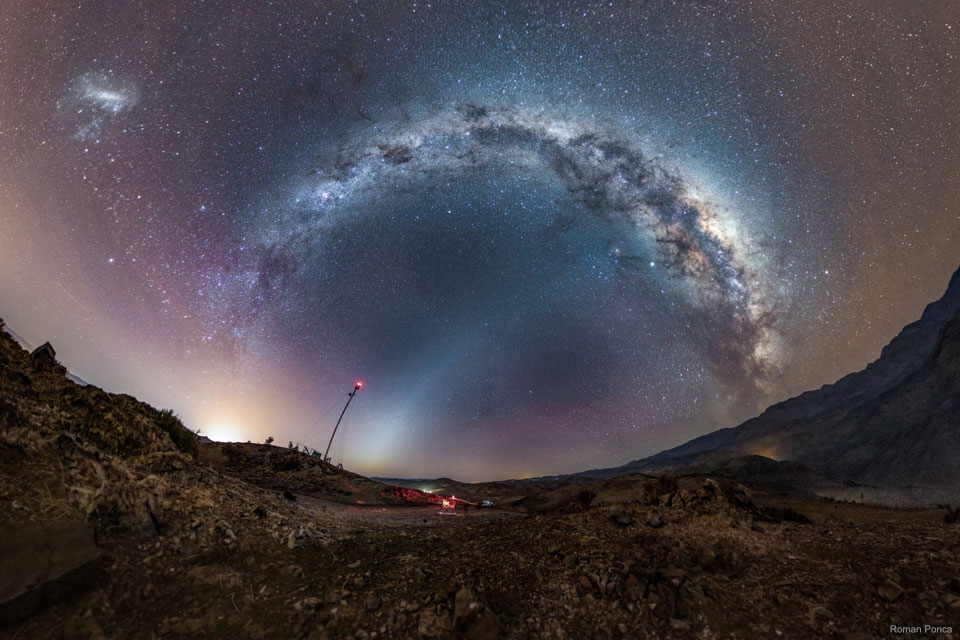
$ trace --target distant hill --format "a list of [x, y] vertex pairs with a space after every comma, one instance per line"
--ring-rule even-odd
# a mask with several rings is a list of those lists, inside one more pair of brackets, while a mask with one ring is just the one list
[[81, 386], [87, 386], [90, 384], [78, 376], [68, 371], [66, 375], [67, 379]]
[[[859, 483], [869, 487], [919, 491], [937, 495], [960, 488], [960, 270], [952, 278], [943, 297], [926, 308], [920, 319], [904, 328], [864, 370], [846, 376], [835, 383], [771, 406], [765, 412], [737, 427], [716, 431], [664, 452], [614, 468], [586, 471], [574, 476], [608, 477], [637, 472], [719, 472], [725, 468], [743, 481], [753, 475], [806, 477], [810, 485]], [[771, 460], [765, 464], [750, 459], [759, 455]], [[788, 467], [774, 461], [791, 461]]]
[[457, 481], [449, 478], [425, 479], [410, 479], [377, 477], [370, 479], [384, 484], [433, 493], [446, 496], [453, 495], [471, 501], [490, 500], [499, 505], [510, 503], [524, 496], [537, 492], [549, 492], [568, 485], [590, 484], [597, 479], [565, 478], [548, 478], [513, 480], [471, 483]]
[[388, 485], [398, 486], [407, 488], [425, 490], [435, 490], [440, 488], [453, 486], [454, 487], [466, 484], [447, 478], [428, 479], [422, 478], [416, 478], [410, 479], [386, 477], [372, 477], [369, 479]]

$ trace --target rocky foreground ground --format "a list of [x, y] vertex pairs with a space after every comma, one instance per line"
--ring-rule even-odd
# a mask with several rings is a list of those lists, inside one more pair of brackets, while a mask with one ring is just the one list
[[[563, 487], [514, 500], [513, 506], [439, 516], [434, 506], [400, 506], [376, 483], [280, 448], [248, 444], [228, 451], [187, 438], [174, 418], [129, 398], [70, 383], [54, 363], [30, 356], [0, 332], [0, 537], [14, 541], [16, 532], [39, 532], [4, 550], [0, 636], [22, 638], [646, 638], [890, 638], [890, 626], [938, 628], [948, 638], [960, 624], [960, 529], [942, 509], [896, 510], [759, 493], [720, 478], [618, 478], [593, 487]], [[61, 527], [90, 534], [87, 571], [58, 591], [33, 589], [34, 600], [23, 600], [25, 567], [47, 563]]]

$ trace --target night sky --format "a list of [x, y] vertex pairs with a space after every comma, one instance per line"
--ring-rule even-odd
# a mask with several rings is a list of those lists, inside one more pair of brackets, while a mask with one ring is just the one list
[[768, 405], [859, 369], [943, 290], [960, 257], [960, 3], [943, 1], [457, 2], [139, 2], [4, 0], [0, 9], [0, 316], [32, 346], [50, 339], [66, 367], [91, 383], [178, 411], [186, 424], [216, 439], [297, 441], [322, 450], [354, 380], [365, 380], [332, 449], [334, 461], [365, 474], [481, 480], [561, 473], [624, 463], [751, 417]]

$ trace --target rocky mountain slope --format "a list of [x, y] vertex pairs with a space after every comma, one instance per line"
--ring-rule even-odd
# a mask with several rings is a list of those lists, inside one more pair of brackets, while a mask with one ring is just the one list
[[[583, 472], [598, 477], [666, 468], [676, 472], [698, 466], [705, 470], [739, 457], [756, 455], [799, 464], [832, 481], [898, 489], [931, 490], [931, 495], [942, 495], [942, 490], [960, 489], [960, 270], [952, 278], [943, 298], [927, 306], [920, 319], [904, 328], [864, 370], [846, 376], [835, 383], [771, 406], [762, 414], [737, 427], [716, 431], [654, 456], [613, 469]], [[712, 458], [713, 466], [704, 463]]]

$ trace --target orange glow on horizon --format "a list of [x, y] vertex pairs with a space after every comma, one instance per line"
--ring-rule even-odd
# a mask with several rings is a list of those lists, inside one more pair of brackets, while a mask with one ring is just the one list
[[753, 455], [756, 455], [768, 458], [774, 460], [779, 460], [778, 453], [778, 448], [774, 445], [768, 444], [753, 451]]

